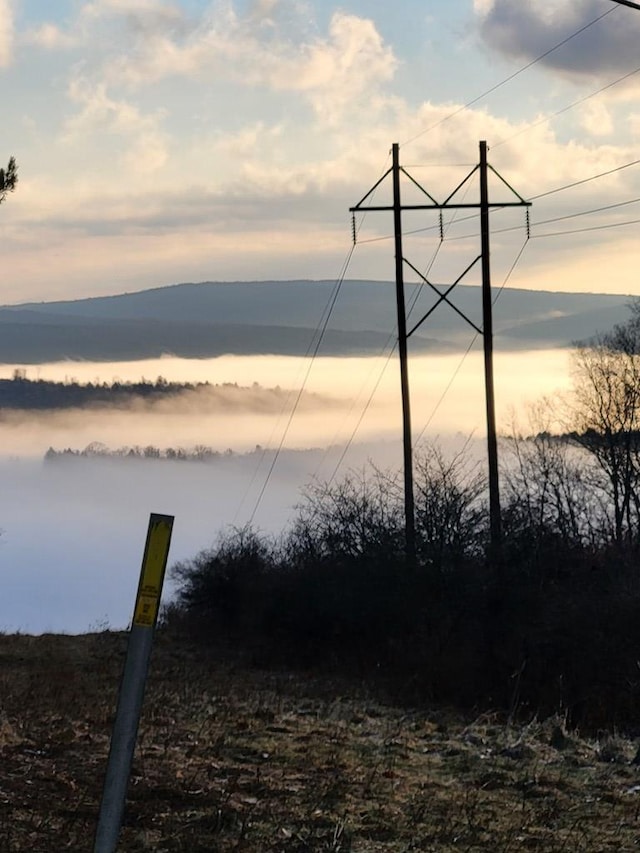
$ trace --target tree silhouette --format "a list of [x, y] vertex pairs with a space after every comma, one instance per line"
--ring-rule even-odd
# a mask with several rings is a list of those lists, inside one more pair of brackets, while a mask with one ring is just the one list
[[640, 302], [636, 301], [630, 305], [632, 316], [626, 323], [615, 326], [612, 331], [577, 349], [574, 359], [574, 395], [572, 403], [572, 425], [576, 441], [591, 454], [602, 472], [613, 510], [616, 541], [621, 544], [624, 538], [640, 542]]
[[17, 165], [14, 157], [10, 157], [6, 170], [1, 168], [0, 169], [0, 204], [6, 199], [7, 193], [14, 191], [18, 180]]

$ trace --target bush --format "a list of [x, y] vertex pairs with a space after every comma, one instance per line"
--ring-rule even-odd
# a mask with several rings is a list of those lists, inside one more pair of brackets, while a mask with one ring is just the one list
[[441, 702], [533, 716], [564, 712], [570, 722], [584, 726], [628, 725], [633, 721], [640, 694], [640, 622], [637, 618], [640, 590], [636, 553], [620, 551], [619, 544], [585, 515], [587, 487], [560, 447], [543, 440], [518, 446], [520, 466], [512, 470], [504, 497], [503, 571], [496, 572], [485, 555], [488, 515], [484, 481], [462, 455], [447, 461], [435, 448], [416, 465], [417, 565], [407, 565], [404, 552], [402, 495], [397, 476], [375, 470], [350, 475], [340, 483], [312, 483], [288, 533], [278, 542], [245, 528], [222, 537], [217, 546], [173, 568], [179, 592], [168, 623], [184, 625], [201, 640], [232, 643], [257, 663], [330, 669], [370, 680], [400, 698], [414, 702]]
[[252, 528], [241, 528], [221, 536], [216, 547], [202, 552], [192, 559], [178, 563], [172, 567], [172, 575], [178, 585], [178, 592], [171, 612], [174, 620], [186, 615], [193, 632], [202, 638], [216, 639], [225, 638], [239, 640], [259, 632], [267, 595], [267, 588], [278, 565], [277, 551], [273, 543], [260, 537]]

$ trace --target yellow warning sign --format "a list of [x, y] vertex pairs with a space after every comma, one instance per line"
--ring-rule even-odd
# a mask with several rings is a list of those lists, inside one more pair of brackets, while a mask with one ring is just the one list
[[154, 627], [159, 607], [173, 524], [173, 517], [152, 514], [150, 520], [138, 591], [134, 613], [133, 624], [145, 627]]

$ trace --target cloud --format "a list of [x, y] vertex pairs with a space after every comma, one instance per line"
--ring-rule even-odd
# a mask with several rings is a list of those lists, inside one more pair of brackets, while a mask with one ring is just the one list
[[599, 0], [585, 0], [579, 3], [569, 0], [475, 0], [474, 5], [480, 21], [480, 34], [485, 43], [492, 49], [510, 58], [526, 62], [539, 56], [609, 10], [610, 14], [543, 59], [542, 63], [547, 67], [575, 78], [583, 77], [596, 78], [615, 72], [624, 73], [637, 66], [638, 57], [637, 47], [640, 40], [640, 12], [612, 5], [608, 8]]
[[611, 135], [614, 130], [614, 123], [610, 111], [605, 104], [595, 101], [589, 101], [581, 108], [580, 121], [582, 126], [588, 133], [594, 137], [603, 137]]
[[[371, 19], [336, 11], [322, 27], [310, 17], [304, 4], [290, 0], [257, 0], [241, 4], [221, 0], [197, 16], [169, 3], [101, 0], [83, 6], [68, 28], [52, 24], [41, 28], [37, 50], [79, 37], [77, 53], [55, 57], [56, 79], [52, 94], [67, 93], [66, 115], [58, 100], [53, 118], [32, 108], [34, 144], [20, 151], [21, 186], [6, 209], [5, 299], [19, 298], [20, 281], [45, 297], [50, 292], [129, 289], [190, 278], [332, 277], [340, 267], [350, 241], [349, 209], [382, 174], [391, 141], [416, 140], [401, 148], [402, 163], [472, 163], [477, 161], [479, 138], [488, 140], [492, 163], [525, 198], [635, 159], [639, 121], [614, 110], [609, 91], [600, 108], [594, 98], [579, 109], [533, 127], [497, 116], [485, 108], [462, 109], [460, 102], [410, 101], [399, 91], [398, 58]], [[570, 30], [567, 2], [557, 0], [547, 16], [541, 0], [517, 7], [502, 0], [476, 2], [476, 10], [490, 29], [505, 19], [505, 10], [537, 20], [539, 32], [529, 49], [538, 51], [549, 28], [558, 35], [562, 11], [565, 36]], [[571, 210], [567, 195], [553, 196], [553, 212], [544, 213], [545, 200], [535, 204], [534, 217], [541, 218], [619, 200], [622, 192], [640, 194], [640, 177], [630, 170], [586, 186], [590, 195]], [[362, 276], [393, 276], [393, 260], [384, 241], [362, 249]], [[465, 170], [440, 168], [415, 174], [436, 198], [444, 198], [465, 175]], [[367, 216], [365, 236], [387, 235], [391, 228], [388, 216]], [[551, 263], [535, 286], [560, 286]], [[603, 283], [573, 276], [566, 286], [599, 289]], [[596, 31], [635, 12], [620, 9], [588, 32]], [[597, 235], [608, 247], [622, 231]], [[614, 122], [625, 137], [605, 137]], [[526, 130], [527, 134], [501, 147], [496, 144]], [[381, 204], [389, 190], [387, 181], [377, 192]], [[36, 66], [44, 69], [50, 57], [38, 56]]]
[[0, 68], [9, 66], [12, 59], [14, 35], [13, 9], [11, 0], [0, 0]]
[[153, 172], [165, 165], [168, 157], [165, 136], [161, 129], [162, 111], [157, 111], [153, 114], [144, 114], [135, 106], [123, 100], [114, 99], [108, 95], [105, 84], [93, 85], [83, 77], [75, 77], [70, 83], [68, 93], [71, 100], [81, 106], [81, 111], [67, 121], [64, 136], [67, 141], [89, 136], [93, 132], [108, 132], [125, 140], [127, 144], [121, 155], [123, 164], [138, 172]]
[[76, 47], [79, 43], [79, 38], [75, 35], [51, 23], [43, 23], [42, 25], [25, 33], [23, 40], [26, 44], [34, 45], [47, 50], [64, 50]]
[[133, 29], [144, 29], [142, 30], [170, 27], [180, 24], [184, 19], [184, 14], [179, 5], [158, 0], [94, 0], [94, 2], [85, 3], [81, 11], [81, 18], [87, 21], [123, 17]]
[[104, 79], [113, 85], [126, 85], [136, 88], [151, 85], [169, 77], [227, 80], [246, 87], [256, 86], [278, 92], [297, 92], [307, 97], [317, 114], [326, 120], [333, 120], [352, 102], [393, 77], [397, 64], [392, 49], [385, 45], [372, 20], [340, 12], [333, 13], [326, 36], [300, 32], [300, 25], [270, 14], [282, 4], [264, 1], [255, 4], [246, 17], [240, 17], [231, 6], [195, 27], [169, 28], [165, 19], [159, 19], [139, 33], [132, 51], [124, 51], [104, 68]]

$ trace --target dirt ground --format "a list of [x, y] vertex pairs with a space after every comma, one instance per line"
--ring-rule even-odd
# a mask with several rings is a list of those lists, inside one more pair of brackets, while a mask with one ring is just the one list
[[[509, 725], [491, 714], [472, 719], [441, 708], [417, 711], [381, 703], [362, 690], [325, 678], [255, 671], [225, 662], [159, 634], [155, 645], [119, 851], [232, 851], [398, 853], [413, 851], [558, 851], [594, 853], [640, 850], [640, 765], [636, 763], [637, 744], [613, 733], [589, 740], [566, 732], [560, 719]], [[126, 647], [125, 635], [106, 632], [81, 637], [0, 635], [0, 852], [92, 851], [118, 685]]]

